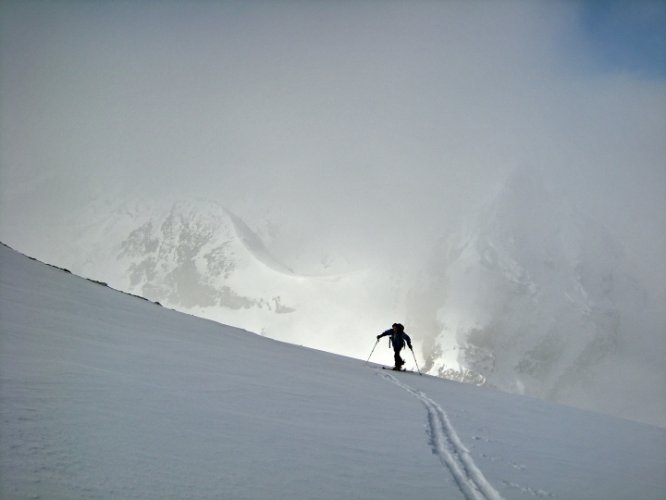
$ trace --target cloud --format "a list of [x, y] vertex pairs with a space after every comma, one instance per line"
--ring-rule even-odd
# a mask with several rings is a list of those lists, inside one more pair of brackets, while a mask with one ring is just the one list
[[[663, 211], [664, 81], [635, 74], [605, 74], [589, 70], [595, 52], [585, 52], [584, 22], [590, 18], [583, 4], [514, 2], [363, 2], [79, 3], [3, 2], [1, 57], [0, 173], [10, 187], [17, 177], [60, 175], [81, 191], [118, 189], [139, 191], [148, 196], [209, 196], [243, 210], [270, 209], [295, 227], [316, 237], [325, 233], [340, 244], [377, 250], [390, 248], [396, 239], [427, 246], [481, 201], [517, 165], [534, 164], [550, 172], [572, 195], [625, 231], [632, 220]], [[4, 187], [2, 198], [12, 198], [12, 188]], [[658, 215], [651, 231], [665, 222]], [[36, 203], [35, 209], [48, 211], [52, 208]]]

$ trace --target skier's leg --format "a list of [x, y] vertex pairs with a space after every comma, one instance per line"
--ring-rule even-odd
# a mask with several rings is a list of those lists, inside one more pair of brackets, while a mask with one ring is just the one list
[[402, 365], [404, 364], [404, 360], [401, 358], [399, 350], [394, 350], [394, 363], [395, 369], [401, 369]]

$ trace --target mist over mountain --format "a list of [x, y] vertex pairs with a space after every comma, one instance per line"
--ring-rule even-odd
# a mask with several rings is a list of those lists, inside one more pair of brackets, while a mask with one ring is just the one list
[[326, 248], [316, 241], [307, 246], [295, 246], [279, 222], [266, 216], [252, 218], [252, 228], [242, 216], [211, 200], [194, 199], [175, 201], [141, 199], [129, 195], [96, 199], [81, 207], [74, 218], [42, 235], [42, 244], [20, 239], [21, 227], [10, 232], [9, 240], [21, 248], [27, 248], [39, 257], [80, 274], [181, 311], [229, 324], [285, 341], [358, 357], [365, 357], [376, 334], [387, 324], [386, 308], [399, 305], [403, 287], [394, 276], [376, 268], [361, 268], [335, 248]]
[[[666, 425], [666, 128], [665, 3], [652, 0], [589, 2], [362, 2], [35, 2], [0, 1], [0, 240], [27, 255], [183, 311], [293, 343], [366, 359], [379, 332], [398, 320], [414, 338], [417, 360], [431, 373]], [[382, 342], [372, 360], [390, 364], [392, 352]]]
[[[664, 378], [663, 314], [639, 279], [620, 242], [599, 223], [576, 208], [534, 169], [516, 169], [494, 196], [459, 231], [447, 233], [430, 249], [429, 258], [407, 260], [378, 258], [375, 263], [354, 257], [353, 248], [313, 235], [294, 236], [293, 226], [269, 211], [246, 215], [209, 200], [155, 200], [127, 195], [92, 199], [71, 218], [43, 233], [41, 246], [20, 239], [20, 227], [2, 236], [22, 251], [178, 310], [229, 324], [282, 340], [360, 358], [367, 357], [375, 335], [394, 321], [403, 320], [414, 338], [418, 359], [428, 373], [664, 425], [666, 394], [654, 381]], [[391, 354], [381, 345], [378, 359], [390, 363]]]
[[442, 243], [424, 274], [438, 277], [425, 282], [428, 291], [421, 291], [420, 295], [431, 295], [429, 311], [420, 311], [418, 302], [413, 302], [416, 317], [430, 315], [429, 331], [438, 330], [425, 345], [426, 368], [432, 373], [500, 388], [504, 390], [633, 417], [649, 406], [654, 416], [663, 415], [665, 395], [662, 387], [649, 397], [642, 388], [666, 376], [663, 366], [664, 342], [652, 298], [636, 277], [633, 266], [622, 247], [603, 226], [579, 211], [564, 198], [554, 193], [536, 170], [520, 169], [513, 173], [493, 200], [483, 207], [470, 225]]

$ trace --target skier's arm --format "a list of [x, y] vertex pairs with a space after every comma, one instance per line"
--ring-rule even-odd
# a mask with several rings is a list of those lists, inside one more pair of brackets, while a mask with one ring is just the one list
[[404, 338], [410, 350], [414, 350], [412, 348], [411, 339], [407, 333], [403, 332]]
[[392, 330], [386, 330], [381, 334], [376, 337], [378, 340], [382, 337], [393, 334], [392, 333]]

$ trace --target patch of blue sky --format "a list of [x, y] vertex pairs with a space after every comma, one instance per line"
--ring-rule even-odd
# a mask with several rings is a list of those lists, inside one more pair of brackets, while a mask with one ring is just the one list
[[666, 77], [666, 0], [591, 0], [582, 2], [581, 23], [580, 27], [587, 61], [592, 64], [592, 69], [605, 72], [630, 72], [652, 77], [662, 78]]

